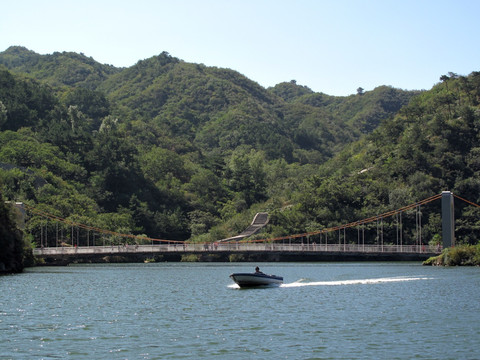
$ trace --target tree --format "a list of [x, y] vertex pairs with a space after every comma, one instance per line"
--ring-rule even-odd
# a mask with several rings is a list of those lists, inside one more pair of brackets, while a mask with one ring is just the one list
[[185, 168], [183, 159], [179, 155], [172, 151], [156, 147], [141, 156], [141, 167], [146, 177], [150, 179], [155, 183], [159, 181], [164, 181], [171, 182], [174, 178], [184, 182], [188, 181], [189, 175]]
[[7, 110], [4, 104], [0, 100], [0, 130], [6, 122], [7, 120]]
[[105, 127], [103, 131], [98, 134], [92, 150], [86, 156], [87, 169], [90, 173], [91, 191], [93, 191], [93, 195], [106, 210], [111, 211], [115, 211], [119, 205], [127, 207], [129, 203], [131, 195], [142, 190], [141, 185], [143, 177], [137, 162], [137, 150], [130, 141], [123, 136], [124, 134], [109, 127]]
[[185, 189], [193, 195], [194, 202], [192, 204], [196, 209], [200, 209], [218, 215], [218, 208], [220, 204], [226, 201], [227, 191], [222, 183], [221, 178], [215, 175], [214, 172], [208, 169], [198, 169], [195, 174], [191, 177], [190, 181], [185, 185]]
[[266, 199], [266, 175], [263, 166], [264, 159], [258, 154], [259, 153], [252, 152], [248, 154], [234, 155], [231, 160], [230, 168], [229, 168], [231, 176], [230, 185], [233, 191], [241, 193], [248, 206], [250, 206], [255, 203]]
[[12, 206], [6, 205], [0, 193], [0, 273], [17, 272], [21, 272], [24, 267], [23, 258], [24, 254], [22, 233], [17, 228], [14, 218]]
[[110, 104], [103, 93], [83, 88], [76, 88], [72, 91], [68, 92], [64, 101], [66, 106], [70, 107], [74, 106], [75, 107], [88, 118], [92, 120], [89, 121], [89, 131], [98, 130], [100, 126], [102, 119], [109, 115], [110, 111]]
[[449, 76], [445, 75], [442, 75], [440, 78], [441, 81], [444, 82], [444, 83], [446, 87], [447, 92], [448, 90], [448, 80], [450, 79]]
[[38, 126], [40, 120], [48, 117], [49, 113], [58, 102], [50, 88], [37, 82], [32, 79], [24, 78], [14, 75], [7, 71], [0, 69], [0, 98], [7, 111], [7, 119], [3, 124], [3, 130], [16, 130], [24, 126], [34, 127]]

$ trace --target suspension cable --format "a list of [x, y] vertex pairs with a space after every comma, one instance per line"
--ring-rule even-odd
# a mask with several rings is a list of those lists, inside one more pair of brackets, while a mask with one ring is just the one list
[[288, 238], [299, 238], [304, 236], [320, 234], [332, 232], [342, 229], [347, 228], [351, 228], [356, 226], [374, 222], [381, 218], [387, 218], [415, 208], [420, 205], [423, 205], [432, 202], [441, 198], [442, 196], [441, 194], [437, 194], [420, 201], [411, 204], [395, 210], [392, 210], [382, 214], [376, 215], [372, 217], [341, 225], [336, 226], [316, 231], [305, 233], [291, 235], [284, 237], [279, 237], [271, 239], [266, 239], [250, 240], [248, 241], [255, 242], [260, 242], [269, 241], [273, 242]]
[[183, 241], [174, 240], [158, 239], [142, 236], [130, 234], [125, 234], [109, 230], [103, 229], [96, 227], [83, 224], [59, 217], [60, 216], [53, 215], [33, 207], [29, 205], [24, 203], [25, 208], [35, 214], [60, 222], [64, 223], [72, 227], [72, 242], [73, 240], [73, 227], [82, 228], [82, 229], [91, 230], [100, 233], [121, 237], [131, 238], [139, 240], [143, 240], [159, 242], [178, 243], [183, 243]]
[[[389, 211], [385, 213], [368, 218], [349, 223], [311, 232], [296, 234], [269, 239], [248, 240], [252, 242], [262, 242], [269, 241], [271, 242], [288, 239], [306, 237], [320, 234], [320, 236], [324, 233], [327, 242], [327, 233], [343, 229], [361, 226], [363, 233], [365, 224], [373, 222], [379, 219], [387, 218], [403, 212], [439, 199], [443, 195], [437, 194], [418, 202], [416, 202], [398, 209]], [[24, 203], [24, 206], [30, 211], [35, 214], [46, 217], [53, 220], [67, 224], [70, 226], [84, 229], [96, 232], [115, 236], [155, 242], [184, 243], [183, 241], [162, 239], [153, 238], [130, 234], [125, 234], [79, 223], [45, 212], [34, 207]], [[477, 207], [480, 207], [480, 206], [458, 196], [453, 195], [461, 200]]]
[[463, 201], [467, 203], [476, 207], [479, 207], [480, 209], [480, 205], [477, 204], [472, 202], [457, 195], [453, 194], [454, 197], [458, 198], [458, 199]]

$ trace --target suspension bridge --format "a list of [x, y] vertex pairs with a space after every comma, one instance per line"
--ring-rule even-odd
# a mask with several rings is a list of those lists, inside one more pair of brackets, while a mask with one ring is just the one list
[[[444, 247], [455, 246], [454, 197], [473, 206], [479, 206], [448, 191], [438, 194], [401, 208], [349, 223], [309, 232], [274, 238], [258, 239], [250, 239], [251, 235], [258, 232], [268, 221], [268, 214], [259, 212], [249, 227], [240, 235], [210, 243], [192, 243], [181, 241], [152, 238], [140, 235], [125, 234], [71, 221], [45, 212], [26, 204], [16, 204], [20, 211], [43, 220], [33, 236], [38, 247], [34, 249], [34, 255], [48, 264], [67, 264], [73, 262], [102, 262], [181, 261], [192, 256], [201, 261], [329, 261], [364, 260], [424, 260], [441, 252]], [[441, 223], [442, 243], [432, 244], [431, 239], [424, 239], [422, 225], [422, 208], [437, 203], [441, 199]]]

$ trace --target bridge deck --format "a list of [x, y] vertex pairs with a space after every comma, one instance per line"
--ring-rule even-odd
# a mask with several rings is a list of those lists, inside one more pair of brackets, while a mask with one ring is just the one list
[[226, 251], [231, 252], [330, 252], [353, 253], [391, 253], [395, 254], [402, 253], [433, 254], [440, 254], [441, 248], [425, 246], [411, 245], [373, 245], [351, 244], [293, 244], [271, 243], [225, 243], [203, 244], [189, 244], [169, 244], [147, 245], [124, 245], [102, 246], [64, 247], [59, 247], [37, 248], [33, 250], [35, 256], [76, 255], [101, 254], [114, 254], [118, 255], [136, 253], [148, 253], [155, 254], [169, 252], [181, 253]]

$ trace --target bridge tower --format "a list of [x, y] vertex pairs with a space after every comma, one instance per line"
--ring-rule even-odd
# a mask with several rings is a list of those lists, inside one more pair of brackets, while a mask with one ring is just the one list
[[455, 245], [455, 237], [454, 233], [455, 229], [454, 218], [454, 198], [452, 192], [448, 191], [443, 191], [442, 194], [442, 235], [443, 247], [444, 249]]

